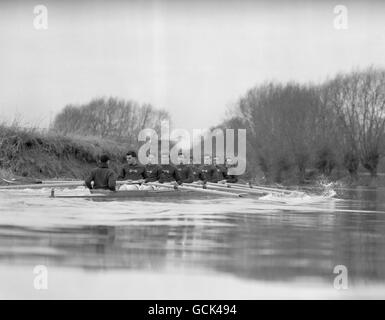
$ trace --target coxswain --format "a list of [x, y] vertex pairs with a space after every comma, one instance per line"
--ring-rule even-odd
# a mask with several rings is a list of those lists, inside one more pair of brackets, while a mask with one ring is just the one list
[[178, 165], [176, 165], [180, 178], [182, 183], [190, 183], [194, 182], [194, 178], [193, 169], [192, 171], [191, 165], [187, 164], [186, 163], [185, 157], [182, 152], [178, 153]]
[[107, 190], [116, 191], [116, 175], [113, 170], [109, 168], [109, 159], [108, 155], [102, 155], [99, 160], [98, 167], [92, 170], [90, 174], [85, 181], [86, 186], [90, 189], [103, 189]]

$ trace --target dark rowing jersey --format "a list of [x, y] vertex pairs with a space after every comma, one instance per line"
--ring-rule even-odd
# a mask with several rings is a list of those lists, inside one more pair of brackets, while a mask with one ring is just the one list
[[216, 165], [215, 168], [216, 168], [216, 172], [218, 181], [225, 180], [228, 178], [228, 170], [226, 166], [222, 165]]
[[194, 176], [193, 171], [190, 165], [182, 164], [180, 164], [176, 166], [177, 169], [182, 183], [192, 183], [194, 180]]
[[159, 180], [161, 174], [161, 170], [162, 170], [161, 166], [157, 164], [148, 164], [145, 166], [146, 178], [145, 182], [154, 182]]
[[145, 167], [142, 165], [138, 163], [134, 164], [125, 164], [121, 170], [120, 174], [118, 178], [118, 179], [123, 180], [139, 180], [144, 179], [146, 178], [146, 174]]
[[202, 165], [199, 170], [199, 179], [203, 181], [204, 182], [211, 182], [216, 183], [218, 182], [217, 171], [215, 166], [213, 165]]
[[[93, 169], [90, 174], [85, 181], [86, 186], [90, 189], [105, 189], [113, 191], [117, 190], [116, 189], [116, 177], [115, 173], [112, 169], [108, 168], [108, 164], [99, 164], [101, 165], [97, 168]], [[94, 183], [93, 188], [91, 182], [93, 181]]]
[[200, 180], [200, 166], [195, 164], [190, 166], [193, 174], [193, 181], [196, 181]]
[[161, 166], [161, 171], [159, 181], [160, 183], [176, 181], [178, 184], [182, 184], [180, 176], [176, 167], [170, 164], [165, 164]]

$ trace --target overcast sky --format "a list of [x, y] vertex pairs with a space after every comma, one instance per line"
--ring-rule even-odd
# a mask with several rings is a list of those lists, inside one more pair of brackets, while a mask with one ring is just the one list
[[[251, 87], [266, 80], [321, 81], [337, 72], [370, 65], [385, 66], [385, 5], [379, 1], [203, 1], [84, 1], [64, 2], [39, 0], [0, 2], [0, 109], [2, 119], [11, 120], [16, 114], [25, 122], [46, 127], [49, 120], [67, 104], [85, 103], [95, 97], [112, 95], [167, 109], [171, 113], [175, 127], [188, 129], [209, 127], [221, 121], [228, 106], [232, 104]], [[33, 7], [42, 3], [48, 8], [48, 30], [35, 30]], [[344, 4], [348, 10], [348, 30], [339, 30], [334, 27], [334, 6]]]

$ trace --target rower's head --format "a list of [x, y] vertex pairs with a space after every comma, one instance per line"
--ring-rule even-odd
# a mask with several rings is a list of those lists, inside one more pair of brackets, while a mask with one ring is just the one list
[[212, 164], [212, 160], [211, 155], [207, 154], [205, 154], [204, 157], [204, 164], [206, 165], [210, 165]]
[[101, 156], [99, 160], [102, 165], [107, 165], [108, 167], [109, 161], [110, 159], [108, 155], [104, 154], [102, 155]]
[[126, 160], [128, 164], [136, 164], [137, 162], [137, 155], [135, 151], [130, 151], [128, 152], [127, 152], [126, 156]]
[[184, 164], [186, 163], [186, 159], [183, 153], [181, 152], [179, 152], [178, 155], [178, 164]]
[[161, 162], [162, 166], [164, 164], [169, 164], [170, 162], [170, 156], [168, 152], [162, 152], [161, 155]]
[[214, 158], [213, 156], [213, 164], [216, 165], [220, 164], [221, 162], [221, 158], [219, 156], [215, 156]]
[[154, 164], [156, 162], [156, 158], [154, 154], [149, 153], [147, 156], [147, 163], [150, 164]]

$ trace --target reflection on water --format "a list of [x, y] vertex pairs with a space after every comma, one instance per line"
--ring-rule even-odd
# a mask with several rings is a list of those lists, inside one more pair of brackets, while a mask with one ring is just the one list
[[287, 205], [265, 202], [260, 203], [254, 199], [171, 200], [167, 202], [141, 201], [97, 202], [81, 199], [48, 199], [44, 194], [37, 192], [4, 192], [0, 194], [0, 266], [31, 266], [40, 264], [80, 269], [159, 272], [177, 268], [202, 270], [203, 273], [221, 272], [245, 280], [260, 280], [292, 282], [301, 278], [318, 279], [332, 284], [334, 266], [342, 264], [348, 267], [350, 284], [359, 283], [383, 283], [385, 279], [385, 190], [340, 190], [339, 195], [343, 200], [314, 198], [304, 203], [296, 201]]

